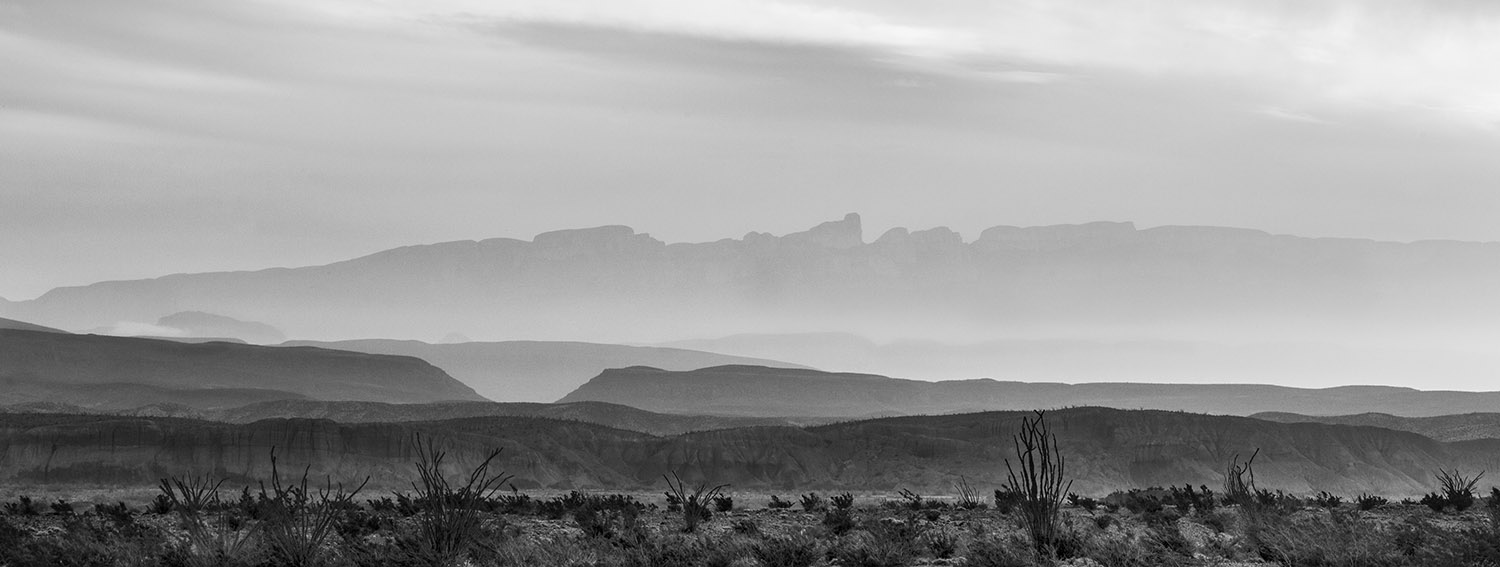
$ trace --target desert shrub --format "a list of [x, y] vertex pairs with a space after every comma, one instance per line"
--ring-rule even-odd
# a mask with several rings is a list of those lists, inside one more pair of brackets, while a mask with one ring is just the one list
[[41, 508], [34, 500], [27, 496], [21, 495], [13, 502], [5, 502], [3, 509], [5, 514], [11, 516], [35, 516], [41, 514]]
[[394, 514], [398, 513], [396, 502], [391, 497], [383, 497], [376, 499], [370, 499], [366, 502], [372, 511], [379, 513], [390, 514]]
[[959, 534], [950, 529], [928, 529], [920, 537], [920, 541], [931, 556], [938, 559], [948, 559], [953, 557], [957, 554], [960, 543]]
[[1096, 510], [1099, 504], [1098, 500], [1090, 497], [1084, 497], [1070, 492], [1067, 496], [1067, 500], [1068, 504], [1075, 507], [1082, 508], [1090, 512]]
[[830, 503], [835, 509], [846, 510], [853, 508], [854, 497], [851, 493], [847, 492], [834, 495], [829, 498]]
[[1272, 510], [1246, 517], [1246, 535], [1252, 548], [1262, 559], [1286, 565], [1306, 565], [1364, 567], [1405, 564], [1392, 539], [1384, 534], [1378, 526], [1360, 520], [1351, 512], [1281, 514]]
[[680, 509], [683, 522], [683, 531], [689, 533], [695, 532], [699, 523], [709, 520], [712, 515], [708, 506], [710, 501], [717, 497], [727, 485], [719, 485], [710, 487], [706, 482], [690, 489], [673, 471], [670, 477], [664, 476], [669, 488], [669, 495], [675, 496], [676, 500], [680, 503]]
[[996, 510], [1004, 514], [1009, 514], [1023, 500], [1023, 496], [1019, 493], [1007, 486], [994, 491], [993, 498], [993, 503]]
[[763, 567], [809, 567], [817, 562], [823, 554], [822, 546], [818, 540], [805, 534], [799, 534], [771, 537], [760, 540], [751, 547], [751, 553]]
[[186, 534], [186, 542], [176, 550], [183, 563], [193, 566], [217, 566], [250, 565], [259, 561], [259, 549], [250, 544], [260, 524], [244, 522], [233, 507], [225, 506], [220, 499], [219, 490], [225, 480], [204, 475], [163, 478], [159, 483], [160, 495], [167, 501], [163, 508], [170, 510], [177, 515], [180, 526]]
[[72, 504], [61, 498], [48, 505], [53, 514], [60, 515], [73, 515], [75, 511]]
[[1423, 505], [1428, 507], [1434, 512], [1440, 513], [1449, 507], [1449, 503], [1447, 499], [1440, 494], [1436, 493], [1427, 493], [1419, 502]]
[[1005, 539], [991, 536], [973, 539], [968, 545], [965, 556], [966, 564], [971, 567], [1031, 567], [1035, 564], [1025, 542]]
[[1095, 516], [1093, 521], [1096, 527], [1101, 530], [1106, 530], [1117, 522], [1116, 518], [1112, 515], [1108, 514], [1100, 514], [1102, 515]]
[[916, 556], [916, 548], [913, 540], [889, 538], [863, 531], [855, 531], [840, 539], [830, 550], [828, 554], [838, 565], [856, 567], [904, 567], [911, 564]]
[[512, 485], [510, 494], [502, 494], [492, 499], [489, 503], [489, 509], [496, 512], [514, 514], [524, 514], [536, 512], [537, 502], [528, 495], [521, 492]]
[[1255, 493], [1254, 507], [1289, 513], [1302, 508], [1303, 503], [1301, 499], [1293, 495], [1280, 490], [1259, 489]]
[[1109, 501], [1114, 502], [1134, 514], [1141, 514], [1156, 513], [1162, 511], [1165, 505], [1159, 494], [1164, 492], [1164, 489], [1154, 487], [1147, 490], [1132, 488], [1124, 492], [1115, 492], [1105, 498]]
[[729, 512], [733, 509], [734, 503], [732, 496], [720, 494], [714, 497], [712, 501], [715, 511], [722, 513]]
[[1321, 491], [1311, 499], [1316, 506], [1323, 508], [1328, 508], [1332, 509], [1341, 506], [1343, 502], [1343, 498], [1326, 491]]
[[854, 516], [851, 509], [834, 507], [825, 512], [822, 522], [823, 526], [831, 533], [836, 536], [843, 535], [852, 530], [856, 524]]
[[702, 540], [687, 534], [672, 534], [659, 539], [650, 539], [637, 547], [616, 552], [626, 567], [699, 567], [705, 563], [709, 546], [705, 545]]
[[640, 521], [641, 506], [614, 506], [605, 500], [601, 499], [578, 507], [572, 511], [574, 522], [587, 537], [603, 539], [627, 547], [638, 546], [645, 538], [646, 533]]
[[1456, 512], [1463, 512], [1472, 506], [1475, 501], [1475, 494], [1474, 489], [1478, 482], [1484, 475], [1483, 471], [1471, 477], [1464, 476], [1456, 467], [1453, 471], [1445, 471], [1440, 469], [1435, 475], [1439, 483], [1442, 495], [1448, 506], [1452, 507]]
[[456, 565], [466, 558], [479, 542], [482, 532], [483, 519], [481, 515], [484, 503], [511, 477], [502, 472], [491, 472], [491, 466], [500, 453], [497, 448], [457, 483], [450, 482], [442, 470], [446, 453], [437, 449], [435, 443], [414, 436], [413, 445], [417, 458], [414, 463], [419, 479], [411, 484], [415, 497], [398, 496], [398, 508], [404, 498], [413, 511], [415, 530], [400, 542], [407, 556], [423, 565], [442, 566]]
[[732, 522], [731, 529], [734, 533], [749, 536], [760, 536], [761, 532], [759, 524], [754, 520], [750, 518], [742, 518]]
[[784, 509], [791, 508], [794, 504], [789, 501], [780, 499], [777, 495], [771, 495], [767, 507], [771, 509]]
[[1200, 514], [1211, 512], [1217, 505], [1216, 495], [1206, 485], [1202, 485], [1196, 490], [1189, 484], [1185, 484], [1180, 488], [1175, 486], [1169, 487], [1169, 496], [1173, 504], [1184, 514], [1195, 512]]
[[983, 508], [985, 505], [979, 493], [969, 482], [966, 477], [960, 476], [959, 482], [955, 483], [955, 487], [958, 497], [955, 504], [959, 508], [966, 510], [973, 510]]
[[911, 510], [919, 510], [923, 509], [926, 503], [925, 499], [919, 494], [914, 492], [909, 489], [901, 489], [899, 493], [901, 499], [900, 506]]
[[1355, 500], [1356, 507], [1361, 511], [1367, 511], [1387, 505], [1389, 502], [1386, 498], [1365, 493], [1361, 493]]
[[350, 508], [357, 508], [353, 500], [369, 480], [368, 479], [349, 491], [341, 484], [335, 488], [330, 479], [321, 490], [309, 487], [309, 467], [304, 469], [299, 483], [282, 484], [274, 448], [271, 454], [272, 475], [271, 489], [269, 493], [262, 482], [255, 508], [256, 516], [262, 520], [260, 535], [277, 564], [288, 567], [303, 567], [319, 565], [324, 562], [325, 542], [334, 534], [344, 515]]
[[815, 493], [807, 493], [801, 497], [800, 504], [804, 511], [811, 512], [821, 511], [825, 507], [825, 503], [821, 496]]
[[95, 516], [108, 519], [117, 525], [120, 525], [134, 522], [134, 517], [129, 507], [121, 501], [116, 504], [112, 505], [100, 503], [94, 505], [92, 511]]

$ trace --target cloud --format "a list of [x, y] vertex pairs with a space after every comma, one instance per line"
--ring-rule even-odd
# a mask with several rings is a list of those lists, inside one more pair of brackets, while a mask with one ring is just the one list
[[942, 62], [978, 57], [998, 57], [1041, 64], [1230, 78], [1279, 95], [1279, 105], [1431, 114], [1487, 126], [1500, 116], [1500, 34], [1500, 4], [1458, 0], [1193, 0], [952, 0], [932, 2], [825, 0], [640, 0], [625, 2], [562, 0], [375, 2], [331, 0], [319, 4], [327, 13], [373, 22], [434, 25], [480, 21], [538, 22], [700, 36], [739, 41], [857, 46], [896, 56]]

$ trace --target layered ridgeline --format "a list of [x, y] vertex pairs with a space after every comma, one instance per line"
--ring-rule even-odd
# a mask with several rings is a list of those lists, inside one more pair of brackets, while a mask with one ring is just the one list
[[973, 341], [1010, 337], [1069, 336], [1253, 341], [1334, 337], [1345, 342], [1379, 339], [1448, 345], [1456, 338], [1500, 336], [1500, 244], [1441, 241], [1402, 243], [1273, 235], [1255, 230], [1174, 226], [1140, 229], [1126, 222], [1044, 227], [992, 227], [968, 242], [950, 229], [893, 230], [867, 242], [858, 215], [851, 216], [781, 237], [760, 233], [708, 243], [669, 244], [623, 226], [549, 232], [528, 241], [507, 238], [411, 246], [324, 266], [244, 272], [192, 274], [55, 289], [34, 300], [11, 303], [3, 315], [74, 330], [157, 319], [183, 310], [240, 315], [264, 322], [294, 337], [440, 337], [454, 332], [477, 336], [634, 343], [794, 330], [833, 330], [884, 336]]
[[606, 369], [642, 365], [674, 370], [687, 370], [721, 365], [742, 364], [795, 368], [804, 368], [795, 364], [771, 360], [723, 355], [677, 348], [660, 348], [574, 342], [520, 341], [431, 344], [425, 342], [371, 339], [332, 342], [294, 341], [284, 344], [294, 346], [311, 346], [370, 353], [418, 357], [433, 364], [491, 399], [509, 401], [554, 402]]
[[0, 330], [13, 330], [56, 333], [66, 333], [66, 331], [51, 328], [20, 321], [10, 319], [0, 318]]
[[1350, 415], [1307, 415], [1284, 412], [1262, 412], [1250, 416], [1259, 419], [1288, 423], [1320, 423], [1378, 427], [1395, 430], [1412, 432], [1441, 441], [1464, 441], [1484, 439], [1500, 439], [1500, 413], [1484, 412], [1418, 417], [1407, 417], [1375, 412]]
[[[270, 473], [269, 448], [274, 446], [283, 468], [311, 467], [311, 475], [349, 481], [372, 475], [376, 486], [401, 487], [411, 476], [411, 435], [419, 432], [450, 451], [455, 468], [474, 465], [490, 448], [504, 448], [498, 465], [516, 476], [517, 487], [640, 489], [659, 487], [661, 475], [674, 470], [687, 480], [732, 483], [732, 490], [892, 490], [905, 487], [927, 492], [950, 492], [960, 475], [985, 488], [999, 486], [1021, 412], [876, 419], [807, 428], [758, 427], [658, 437], [583, 423], [533, 418], [493, 417], [396, 424], [342, 424], [325, 420], [270, 420], [240, 425], [181, 419], [43, 415], [0, 415], [0, 482], [103, 482], [147, 485], [164, 475], [212, 469], [237, 478], [265, 478]], [[1224, 466], [1237, 454], [1243, 459], [1259, 447], [1254, 469], [1259, 486], [1305, 493], [1321, 490], [1350, 494], [1366, 491], [1400, 496], [1432, 491], [1436, 467], [1494, 470], [1500, 463], [1500, 442], [1442, 443], [1411, 433], [1375, 428], [1302, 423], [1285, 424], [1245, 418], [1170, 412], [1076, 408], [1048, 412], [1077, 492], [1088, 494], [1131, 487], [1185, 483], [1220, 486]]]
[[97, 414], [121, 417], [171, 417], [235, 423], [248, 423], [269, 419], [324, 419], [344, 423], [388, 423], [447, 420], [480, 417], [533, 417], [581, 422], [661, 436], [703, 431], [749, 427], [815, 425], [834, 422], [837, 418], [767, 418], [688, 415], [656, 413], [616, 404], [589, 402], [558, 404], [512, 402], [462, 402], [400, 403], [277, 399], [233, 407], [202, 409], [175, 403], [154, 403], [128, 409], [108, 408], [94, 409], [54, 402], [35, 402], [0, 405], [0, 413]]
[[196, 344], [150, 339], [68, 334], [25, 330], [0, 330], [0, 404], [55, 402], [102, 409], [131, 408], [153, 403], [175, 403], [197, 408], [222, 408], [262, 401], [290, 399], [425, 402], [449, 400], [484, 400], [475, 391], [421, 359], [304, 347], [269, 347], [219, 342]]
[[1235, 415], [1274, 411], [1314, 414], [1332, 412], [1379, 412], [1408, 416], [1433, 416], [1500, 408], [1500, 392], [1425, 391], [1386, 386], [1358, 386], [1316, 389], [1246, 384], [1051, 383], [1035, 382], [1010, 382], [982, 379], [931, 382], [890, 378], [876, 375], [746, 366], [726, 366], [679, 372], [646, 367], [607, 370], [559, 401], [566, 402], [598, 401], [621, 404], [657, 412], [741, 416], [829, 416], [858, 417], [946, 413], [1077, 406], [1100, 406], [1129, 409], [1157, 409]]

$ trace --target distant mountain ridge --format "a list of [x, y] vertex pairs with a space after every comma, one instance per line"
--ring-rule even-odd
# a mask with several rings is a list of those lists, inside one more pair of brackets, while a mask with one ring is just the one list
[[[984, 491], [1002, 484], [1011, 436], [1028, 411], [890, 418], [804, 428], [756, 427], [658, 437], [579, 422], [520, 417], [482, 417], [426, 422], [341, 424], [326, 420], [265, 420], [243, 425], [181, 419], [51, 415], [0, 415], [0, 443], [11, 457], [0, 462], [0, 482], [99, 483], [149, 486], [163, 476], [191, 470], [215, 470], [239, 480], [269, 476], [268, 447], [276, 446], [282, 467], [310, 466], [310, 474], [348, 482], [371, 476], [375, 487], [403, 487], [411, 475], [411, 435], [420, 433], [448, 450], [455, 470], [475, 465], [491, 448], [504, 448], [496, 467], [516, 475], [516, 486], [561, 489], [660, 489], [662, 475], [673, 470], [690, 482], [730, 483], [733, 489], [772, 491], [913, 489], [926, 494], [947, 493], [961, 476]], [[1253, 419], [1174, 412], [1074, 408], [1047, 412], [1078, 493], [1100, 495], [1112, 490], [1170, 484], [1217, 485], [1230, 458], [1261, 449], [1254, 466], [1259, 486], [1308, 495], [1322, 489], [1345, 495], [1369, 492], [1396, 497], [1416, 495], [1434, 489], [1433, 471], [1440, 467], [1479, 471], [1500, 458], [1500, 442], [1442, 443], [1411, 433], [1375, 428], [1302, 423], [1285, 424]]]
[[626, 405], [654, 412], [738, 416], [799, 416], [862, 417], [889, 415], [937, 414], [1077, 406], [1100, 406], [1124, 409], [1155, 409], [1229, 415], [1246, 415], [1268, 411], [1312, 412], [1327, 411], [1374, 411], [1411, 416], [1432, 416], [1500, 407], [1500, 392], [1450, 392], [1379, 386], [1354, 386], [1320, 389], [1244, 384], [1054, 383], [1005, 382], [986, 379], [931, 382], [890, 378], [876, 375], [744, 366], [726, 366], [687, 371], [669, 371], [645, 367], [606, 370], [559, 402], [597, 401]]
[[730, 364], [747, 364], [794, 368], [805, 368], [797, 364], [765, 359], [733, 356], [677, 348], [643, 347], [575, 342], [542, 341], [469, 342], [450, 344], [433, 344], [417, 341], [366, 339], [334, 342], [304, 341], [289, 341], [283, 346], [311, 346], [368, 353], [417, 357], [435, 365], [490, 399], [509, 402], [554, 402], [606, 369], [642, 365], [683, 370]]
[[0, 413], [89, 414], [136, 417], [171, 417], [244, 424], [270, 419], [324, 419], [342, 423], [391, 423], [436, 421], [482, 417], [533, 417], [590, 423], [618, 429], [660, 436], [678, 435], [693, 432], [749, 427], [775, 427], [817, 425], [836, 421], [829, 418], [804, 418], [800, 419], [699, 416], [654, 413], [626, 406], [597, 402], [585, 402], [565, 404], [480, 402], [475, 401], [392, 404], [383, 402], [327, 401], [301, 399], [275, 399], [238, 406], [204, 409], [178, 403], [153, 403], [127, 409], [111, 408], [96, 410], [54, 402], [36, 402], [0, 405]]
[[781, 237], [757, 232], [717, 242], [669, 244], [623, 226], [547, 232], [527, 241], [506, 238], [403, 247], [325, 266], [198, 274], [60, 288], [5, 308], [8, 315], [68, 329], [88, 328], [123, 321], [152, 321], [175, 312], [247, 313], [296, 337], [469, 335], [636, 343], [796, 329], [858, 330], [876, 335], [985, 340], [999, 336], [1037, 336], [1061, 329], [1084, 336], [1233, 338], [1246, 341], [1296, 335], [1350, 339], [1432, 340], [1500, 335], [1500, 243], [1433, 241], [1402, 243], [1273, 235], [1256, 230], [1179, 226], [1139, 229], [1127, 222], [1040, 227], [991, 227], [969, 242], [945, 227], [919, 231], [892, 229], [873, 241], [865, 241], [860, 217], [852, 215]]
[[0, 318], [0, 330], [15, 330], [56, 333], [68, 333], [65, 331], [51, 328], [15, 320]]
[[1419, 417], [1406, 417], [1374, 412], [1351, 415], [1332, 415], [1324, 416], [1279, 412], [1262, 412], [1250, 416], [1259, 419], [1287, 423], [1312, 423], [1380, 427], [1395, 430], [1417, 433], [1436, 440], [1448, 442], [1500, 439], [1500, 413], [1490, 412], [1481, 412]]
[[150, 339], [0, 329], [0, 404], [46, 401], [102, 408], [129, 408], [156, 402], [177, 403], [199, 408], [226, 407], [276, 399], [313, 399], [421, 402], [456, 400], [484, 400], [477, 392], [420, 359], [304, 347], [269, 347], [219, 342], [196, 344]]

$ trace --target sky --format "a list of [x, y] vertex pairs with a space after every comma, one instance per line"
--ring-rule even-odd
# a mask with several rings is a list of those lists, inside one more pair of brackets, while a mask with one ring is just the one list
[[710, 241], [756, 231], [784, 234], [859, 211], [870, 240], [887, 228], [949, 226], [971, 240], [985, 227], [1131, 220], [1144, 227], [1173, 224], [1239, 226], [1292, 235], [1500, 241], [1500, 9], [1490, 0], [865, 0], [471, 0], [0, 0], [0, 298], [29, 299], [53, 287], [172, 273], [322, 264], [407, 244], [531, 235], [560, 228], [625, 224], [667, 241]]

